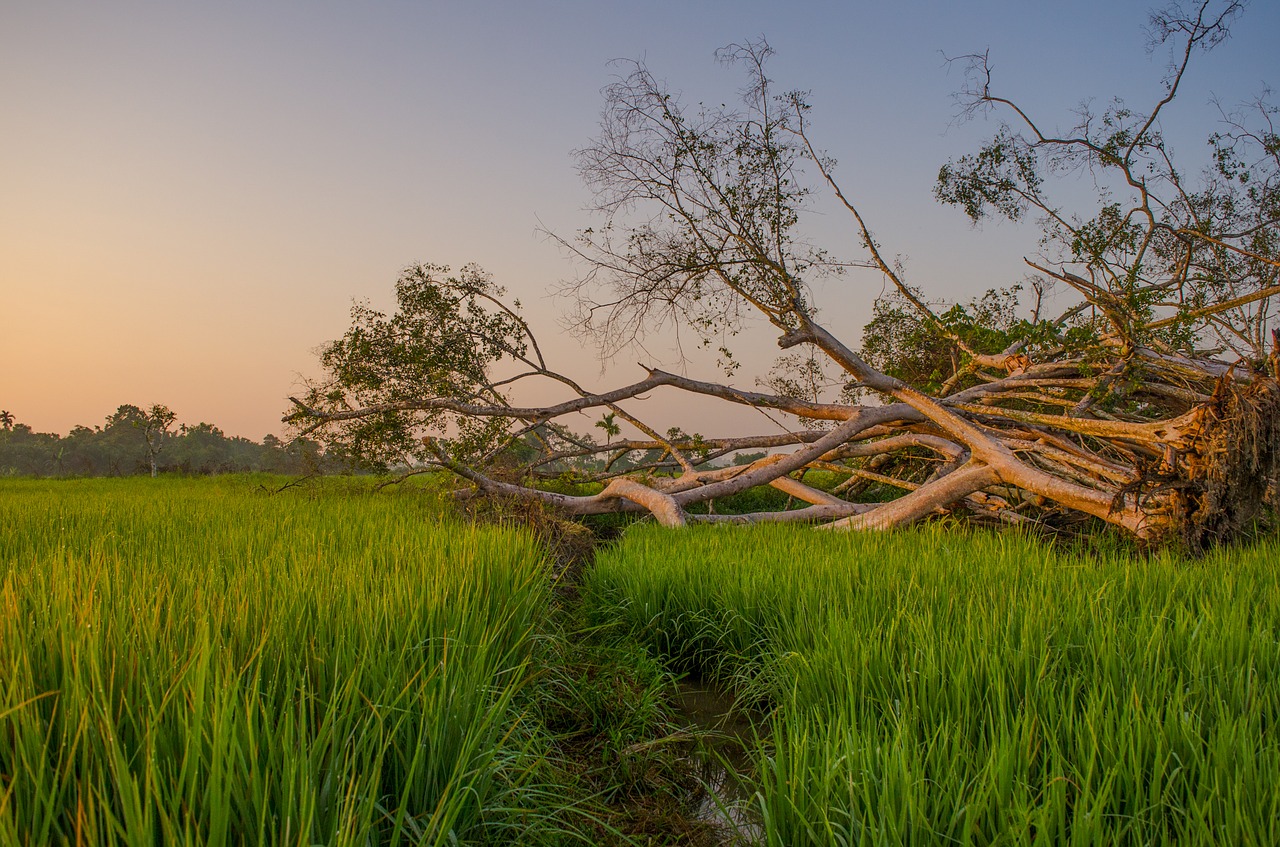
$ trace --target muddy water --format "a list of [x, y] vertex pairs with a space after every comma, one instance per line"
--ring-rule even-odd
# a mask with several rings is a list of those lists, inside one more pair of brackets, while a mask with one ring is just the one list
[[673, 697], [677, 712], [698, 734], [699, 742], [691, 751], [688, 758], [692, 771], [705, 788], [696, 811], [697, 818], [719, 825], [725, 833], [725, 844], [753, 843], [761, 839], [761, 828], [752, 808], [751, 767], [751, 750], [756, 746], [761, 716], [737, 707], [732, 693], [720, 687], [686, 679], [679, 683]]

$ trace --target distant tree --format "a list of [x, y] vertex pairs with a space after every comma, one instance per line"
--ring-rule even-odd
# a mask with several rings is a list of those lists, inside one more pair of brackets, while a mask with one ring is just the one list
[[132, 404], [123, 404], [108, 418], [101, 438], [109, 444], [113, 474], [132, 473], [130, 458], [141, 453], [140, 460], [150, 472], [153, 479], [158, 473], [158, 456], [164, 449], [170, 428], [176, 420], [176, 414], [164, 405], [156, 404], [145, 410]]
[[153, 404], [144, 414], [140, 421], [135, 421], [134, 425], [142, 431], [146, 444], [151, 477], [155, 478], [157, 474], [157, 457], [164, 448], [167, 438], [170, 434], [169, 429], [176, 420], [176, 414], [166, 406], [159, 404]]
[[47, 475], [54, 470], [57, 436], [34, 432], [29, 425], [16, 422], [9, 427], [0, 429], [0, 475], [37, 476]]
[[101, 428], [76, 425], [61, 442], [63, 453], [60, 469], [67, 474], [79, 476], [96, 476], [108, 473], [109, 462], [106, 457], [108, 450]]
[[0, 410], [0, 429], [7, 430], [12, 430], [15, 420], [14, 416], [9, 410]]
[[99, 427], [75, 426], [67, 436], [34, 432], [30, 426], [16, 423], [8, 428], [0, 427], [0, 476], [101, 476], [176, 471], [192, 474], [262, 471], [286, 474], [316, 474], [350, 469], [324, 453], [319, 444], [305, 439], [287, 444], [274, 435], [266, 436], [261, 444], [242, 437], [230, 437], [210, 422], [173, 428], [176, 416], [168, 407], [157, 403], [146, 409], [130, 404], [122, 404]]
[[94, 450], [107, 464], [105, 471], [97, 470], [93, 473], [106, 473], [113, 476], [130, 475], [141, 472], [149, 466], [146, 440], [142, 436], [143, 424], [148, 414], [140, 407], [132, 404], [123, 404], [107, 417], [101, 431], [92, 438]]

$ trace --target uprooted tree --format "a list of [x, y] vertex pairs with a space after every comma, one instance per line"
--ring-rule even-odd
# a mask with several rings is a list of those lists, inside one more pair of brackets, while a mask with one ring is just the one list
[[[745, 66], [751, 80], [740, 109], [685, 108], [640, 62], [607, 90], [601, 133], [577, 158], [603, 223], [559, 241], [579, 262], [583, 272], [567, 286], [576, 327], [611, 354], [662, 325], [680, 324], [720, 351], [732, 373], [731, 340], [752, 316], [771, 323], [786, 354], [753, 391], [646, 367], [644, 379], [611, 391], [592, 392], [548, 364], [519, 307], [479, 268], [411, 267], [397, 283], [398, 310], [390, 315], [357, 305], [349, 332], [321, 352], [326, 378], [294, 401], [287, 420], [336, 448], [385, 466], [448, 468], [484, 493], [550, 502], [572, 515], [645, 509], [667, 526], [696, 521], [809, 521], [844, 529], [891, 528], [940, 512], [1055, 527], [1092, 517], [1148, 540], [1176, 536], [1195, 549], [1231, 537], [1275, 497], [1280, 467], [1277, 308], [1280, 284], [1280, 141], [1265, 93], [1247, 105], [1221, 109], [1209, 167], [1192, 176], [1176, 168], [1160, 126], [1195, 55], [1224, 41], [1240, 2], [1153, 14], [1154, 45], [1173, 49], [1161, 97], [1146, 111], [1115, 102], [1100, 112], [1082, 108], [1071, 131], [1048, 134], [1029, 109], [999, 95], [986, 55], [967, 57], [966, 110], [1004, 117], [990, 143], [941, 167], [935, 195], [973, 218], [1039, 219], [1042, 245], [1024, 283], [963, 304], [943, 304], [907, 283], [835, 176], [834, 161], [816, 146], [804, 93], [774, 94], [764, 70], [771, 50], [762, 42], [727, 47], [720, 58]], [[635, 399], [661, 388], [718, 398], [769, 424], [771, 431], [751, 437], [717, 438], [658, 431], [637, 412]], [[890, 283], [856, 351], [817, 319], [812, 281], [866, 268]], [[853, 262], [814, 246], [799, 231], [803, 213], [821, 188], [847, 211], [862, 254]], [[691, 514], [690, 507], [760, 486], [773, 486], [807, 506], [747, 515]], [[1071, 212], [1050, 195], [1054, 178], [1084, 171], [1098, 187], [1095, 205]], [[538, 380], [560, 387], [567, 399], [546, 405], [519, 405], [512, 391]], [[579, 497], [548, 489], [543, 480], [566, 475], [603, 486]], [[603, 414], [604, 444], [564, 423], [587, 411]], [[772, 450], [748, 464], [720, 468], [715, 461], [741, 450]], [[1069, 295], [1068, 307], [1052, 317], [1041, 310], [1049, 287]], [[805, 482], [811, 469], [825, 470], [823, 487]], [[624, 422], [640, 435], [616, 440]]]

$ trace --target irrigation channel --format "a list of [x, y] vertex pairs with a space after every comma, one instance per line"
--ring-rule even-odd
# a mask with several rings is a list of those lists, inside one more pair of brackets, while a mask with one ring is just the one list
[[[671, 714], [666, 734], [632, 745], [631, 751], [665, 747], [675, 753], [674, 764], [685, 778], [678, 781], [685, 787], [678, 816], [687, 817], [696, 833], [690, 841], [704, 847], [761, 844], [765, 839], [759, 815], [755, 813], [753, 776], [756, 756], [767, 744], [768, 713], [758, 704], [740, 702], [731, 685], [688, 674], [677, 676], [664, 669], [663, 699]], [[554, 562], [553, 581], [568, 608], [560, 608], [571, 619], [593, 604], [580, 593], [594, 565], [595, 554], [622, 539], [616, 525], [607, 525], [588, 537], [579, 525], [556, 521], [548, 526], [543, 515], [535, 525]], [[635, 639], [626, 639], [645, 650], [647, 646]], [[685, 843], [678, 836], [672, 843]]]
[[690, 770], [702, 788], [701, 798], [693, 812], [695, 818], [710, 823], [723, 833], [726, 843], [745, 840], [749, 842], [759, 841], [763, 834], [760, 823], [750, 812], [752, 761], [751, 750], [760, 744], [761, 715], [739, 706], [733, 692], [719, 685], [683, 680], [677, 684], [672, 700], [677, 716], [695, 731], [695, 745], [689, 754]]

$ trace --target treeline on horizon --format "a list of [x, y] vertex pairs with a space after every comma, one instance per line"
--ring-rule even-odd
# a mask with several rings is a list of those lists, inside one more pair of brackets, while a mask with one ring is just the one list
[[176, 424], [176, 415], [160, 404], [146, 410], [127, 403], [106, 418], [103, 425], [74, 427], [66, 436], [35, 431], [31, 426], [18, 422], [10, 411], [0, 411], [0, 476], [69, 477], [124, 476], [164, 473], [203, 475], [226, 473], [261, 472], [294, 475], [348, 470], [347, 464], [325, 454], [318, 443], [302, 438], [288, 443], [269, 433], [260, 443], [240, 436], [229, 436], [212, 423]]

